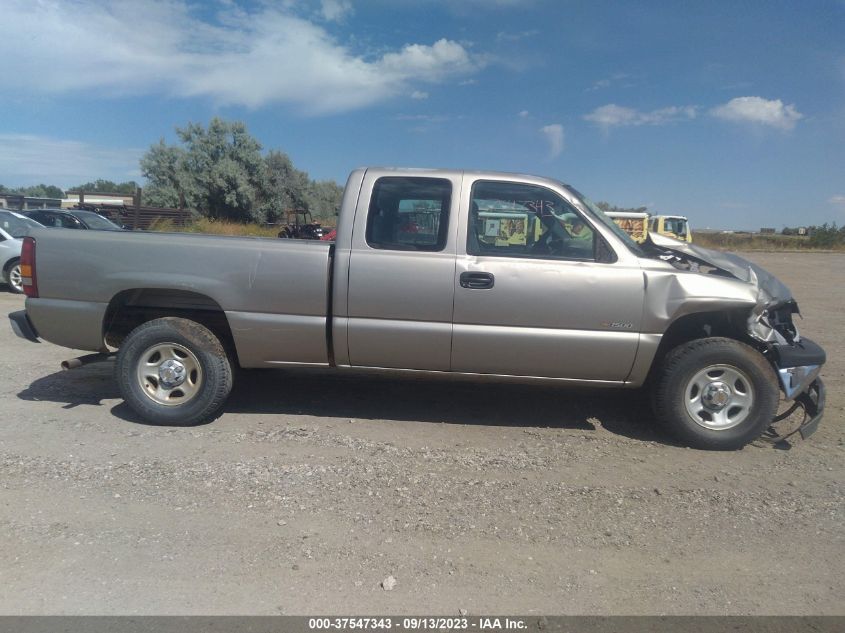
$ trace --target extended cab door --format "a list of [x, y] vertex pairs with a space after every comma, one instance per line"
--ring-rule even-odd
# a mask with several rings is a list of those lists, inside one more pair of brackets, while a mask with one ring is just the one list
[[456, 244], [456, 221], [459, 204], [461, 177], [453, 172], [433, 172], [422, 177], [415, 172], [368, 170], [363, 181], [356, 211], [349, 256], [346, 333], [349, 365], [355, 366], [448, 371], [450, 366]]
[[459, 251], [454, 280], [455, 294], [452, 371], [606, 381], [623, 381], [629, 375], [636, 354], [644, 300], [644, 278], [635, 257], [613, 251], [595, 226], [567, 199], [565, 189], [554, 190], [544, 185], [495, 179], [464, 182], [464, 215], [459, 231]]

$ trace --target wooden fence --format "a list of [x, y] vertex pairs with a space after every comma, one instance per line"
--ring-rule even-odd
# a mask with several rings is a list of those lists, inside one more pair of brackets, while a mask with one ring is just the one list
[[[192, 211], [182, 208], [169, 208], [142, 206], [142, 191], [139, 187], [132, 196], [119, 193], [88, 192], [89, 200], [93, 198], [112, 197], [117, 200], [122, 198], [122, 204], [111, 204], [101, 199], [96, 202], [86, 202], [86, 192], [82, 191], [67, 192], [79, 196], [79, 202], [76, 208], [94, 211], [106, 217], [119, 225], [135, 230], [146, 230], [157, 220], [169, 220], [177, 227], [183, 227], [190, 222], [193, 216]], [[131, 204], [126, 203], [131, 198]]]
[[117, 224], [135, 230], [146, 230], [157, 220], [170, 220], [175, 227], [183, 227], [189, 223], [192, 217], [192, 212], [186, 209], [137, 206], [128, 207], [112, 205], [80, 203], [76, 207], [94, 211], [106, 217]]

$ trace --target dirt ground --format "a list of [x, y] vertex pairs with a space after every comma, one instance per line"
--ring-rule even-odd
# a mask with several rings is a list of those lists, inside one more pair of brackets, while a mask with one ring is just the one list
[[[186, 429], [145, 426], [121, 403], [108, 363], [60, 373], [59, 361], [77, 354], [49, 344], [35, 345], [14, 337], [8, 325], [0, 325], [0, 614], [374, 614], [415, 613], [674, 614], [845, 614], [843, 526], [843, 424], [845, 413], [845, 254], [749, 254], [791, 286], [804, 312], [801, 330], [826, 348], [829, 359], [823, 374], [829, 391], [826, 418], [813, 438], [777, 448], [764, 442], [733, 453], [706, 453], [679, 447], [653, 427], [641, 399], [621, 391], [566, 391], [536, 386], [486, 385], [274, 371], [241, 373], [225, 415], [209, 425]], [[20, 309], [24, 300], [0, 290], [0, 311]], [[380, 588], [380, 582], [391, 574], [399, 582], [391, 592]]]

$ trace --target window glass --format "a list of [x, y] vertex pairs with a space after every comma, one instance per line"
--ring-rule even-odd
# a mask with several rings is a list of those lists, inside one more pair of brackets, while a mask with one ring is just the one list
[[78, 218], [87, 224], [88, 227], [92, 229], [107, 230], [118, 230], [121, 228], [109, 220], [96, 212], [84, 211], [77, 211], [75, 213]]
[[0, 228], [2, 228], [14, 238], [21, 238], [29, 234], [29, 230], [33, 228], [37, 228], [42, 225], [24, 216], [7, 211], [0, 211]]
[[[633, 238], [621, 228], [594, 203], [588, 198], [570, 186], [564, 185], [570, 193], [577, 197], [581, 203], [589, 209], [595, 219], [601, 223], [615, 234], [625, 245], [634, 254], [641, 257], [645, 256], [644, 252]], [[604, 240], [599, 240], [600, 245]], [[608, 250], [612, 250], [606, 244]]]
[[401, 177], [385, 177], [376, 181], [370, 203], [366, 236], [367, 243], [374, 248], [405, 250], [440, 251], [445, 247], [448, 228], [448, 218], [451, 196], [451, 183], [446, 179]]
[[469, 254], [557, 259], [594, 260], [596, 235], [577, 211], [554, 192], [542, 187], [514, 183], [479, 181], [473, 186], [469, 221], [467, 250]]
[[60, 226], [64, 228], [80, 228], [80, 222], [75, 218], [70, 215], [63, 214], [59, 214], [56, 221], [55, 226]]
[[685, 220], [678, 218], [669, 218], [664, 220], [664, 224], [665, 230], [674, 234], [684, 236], [686, 235], [686, 224]]

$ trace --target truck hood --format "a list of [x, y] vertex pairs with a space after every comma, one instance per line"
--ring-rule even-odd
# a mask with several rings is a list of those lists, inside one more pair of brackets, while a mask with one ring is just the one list
[[767, 308], [786, 303], [793, 300], [792, 294], [788, 287], [776, 277], [758, 265], [744, 258], [732, 253], [727, 253], [705, 248], [658, 234], [649, 234], [648, 238], [653, 248], [659, 251], [667, 252], [683, 260], [687, 260], [698, 264], [699, 272], [701, 266], [715, 269], [720, 273], [757, 286]]

